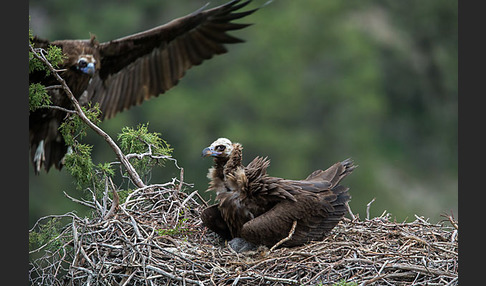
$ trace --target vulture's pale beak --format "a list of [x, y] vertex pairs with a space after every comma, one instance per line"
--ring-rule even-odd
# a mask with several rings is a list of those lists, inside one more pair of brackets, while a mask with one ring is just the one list
[[214, 157], [220, 155], [221, 153], [216, 151], [212, 148], [210, 147], [206, 147], [208, 148], [203, 149], [201, 156], [204, 157], [212, 156]]

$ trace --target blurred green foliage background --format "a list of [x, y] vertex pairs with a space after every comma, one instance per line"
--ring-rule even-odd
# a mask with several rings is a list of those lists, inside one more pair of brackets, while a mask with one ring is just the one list
[[[439, 222], [441, 213], [452, 211], [457, 219], [458, 177], [458, 21], [457, 1], [448, 0], [410, 1], [379, 0], [371, 1], [274, 0], [271, 4], [238, 22], [255, 24], [232, 34], [248, 41], [243, 44], [229, 46], [229, 53], [214, 58], [190, 70], [177, 86], [164, 94], [102, 123], [101, 127], [115, 138], [124, 126], [134, 127], [141, 123], [149, 123], [149, 131], [162, 133], [162, 137], [174, 148], [173, 154], [184, 171], [184, 181], [190, 183], [203, 195], [208, 183], [206, 173], [213, 161], [200, 158], [201, 150], [219, 137], [227, 137], [244, 145], [244, 164], [258, 155], [271, 157], [270, 175], [300, 180], [316, 169], [324, 169], [336, 162], [352, 156], [359, 168], [344, 181], [352, 193], [351, 209], [364, 218], [367, 203], [376, 198], [371, 207], [371, 216], [377, 216], [387, 209], [399, 222], [419, 214]], [[123, 1], [29, 0], [30, 27], [36, 35], [50, 39], [87, 39], [93, 32], [101, 43], [151, 28], [187, 14], [203, 6], [208, 0], [165, 1], [161, 0]], [[30, 166], [29, 183], [30, 226], [41, 216], [64, 213], [76, 209], [81, 214], [87, 210], [65, 198], [63, 191], [75, 197], [83, 196], [75, 187], [68, 172], [55, 170], [35, 176]], [[114, 161], [116, 157], [104, 141], [93, 133], [85, 141], [93, 145], [94, 163]], [[154, 169], [150, 183], [162, 183], [179, 176], [179, 170], [167, 162], [167, 167]], [[224, 4], [226, 0], [210, 1], [209, 7]], [[266, 1], [255, 1], [249, 7], [258, 7]]]

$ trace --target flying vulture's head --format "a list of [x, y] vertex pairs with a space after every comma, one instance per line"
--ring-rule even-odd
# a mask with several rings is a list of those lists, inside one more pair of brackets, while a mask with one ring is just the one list
[[70, 68], [71, 71], [88, 75], [91, 77], [95, 74], [96, 70], [100, 68], [100, 63], [96, 60], [100, 58], [98, 46], [98, 43], [93, 36], [90, 40], [64, 40], [54, 41], [53, 44], [61, 45], [64, 54], [68, 57], [65, 61], [65, 65]]
[[93, 55], [80, 55], [75, 65], [76, 69], [82, 72], [91, 76], [93, 76], [95, 72], [96, 68], [96, 60]]
[[203, 150], [202, 153], [202, 157], [206, 157], [210, 156], [220, 158], [228, 158], [233, 150], [233, 144], [229, 139], [225, 138], [220, 138], [215, 141], [208, 147]]

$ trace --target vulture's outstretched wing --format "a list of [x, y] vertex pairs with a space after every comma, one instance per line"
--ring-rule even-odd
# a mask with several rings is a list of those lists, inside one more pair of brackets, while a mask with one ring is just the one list
[[238, 43], [243, 41], [228, 34], [227, 31], [241, 29], [250, 25], [231, 22], [253, 13], [256, 9], [240, 12], [235, 12], [246, 5], [251, 1], [242, 2], [235, 0], [221, 6], [204, 11], [201, 9], [189, 15], [174, 20], [164, 25], [139, 33], [101, 44], [99, 49], [101, 60], [100, 72], [94, 77], [88, 89], [88, 98], [93, 102], [99, 102], [103, 118], [110, 118], [119, 112], [139, 104], [152, 97], [157, 96], [175, 86], [189, 68], [211, 58], [215, 55], [226, 53], [227, 49], [224, 44]]

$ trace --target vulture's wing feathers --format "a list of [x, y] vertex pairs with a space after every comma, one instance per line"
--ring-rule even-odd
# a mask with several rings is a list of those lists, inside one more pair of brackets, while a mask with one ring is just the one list
[[264, 197], [274, 196], [295, 201], [294, 195], [300, 193], [302, 190], [314, 193], [326, 192], [338, 185], [341, 180], [356, 168], [351, 159], [347, 159], [337, 163], [325, 170], [317, 170], [313, 172], [304, 180], [289, 180], [276, 177], [271, 177], [267, 175], [266, 170], [270, 164], [269, 158], [257, 157], [245, 167], [245, 174], [249, 183], [248, 188], [249, 195]]
[[349, 199], [349, 195], [345, 191], [348, 189], [343, 188], [339, 194], [333, 193], [318, 196], [314, 194], [306, 193], [295, 195], [297, 201], [285, 200], [275, 205], [272, 209], [248, 222], [243, 225], [241, 232], [241, 237], [250, 242], [257, 244], [263, 244], [269, 246], [273, 246], [282, 239], [288, 236], [294, 221], [298, 221], [292, 239], [281, 245], [287, 247], [301, 245], [313, 240], [322, 240], [336, 224], [338, 224], [346, 212], [345, 202]]
[[[287, 236], [291, 228], [293, 221], [297, 221], [297, 226], [291, 240], [287, 241], [283, 246], [297, 246], [312, 240], [322, 240], [336, 224], [340, 221], [347, 211], [345, 204], [350, 198], [347, 187], [341, 186], [339, 182], [357, 167], [348, 159], [344, 161], [336, 163], [324, 171], [320, 170], [315, 171], [304, 180], [286, 180], [278, 178], [263, 176], [250, 183], [250, 192], [258, 197], [257, 202], [275, 201], [275, 197], [280, 198], [274, 207], [244, 224], [241, 231], [242, 238], [253, 243], [271, 246]], [[258, 159], [254, 162], [265, 162], [264, 160]], [[259, 188], [252, 191], [251, 188]]]
[[218, 234], [225, 239], [231, 239], [231, 232], [228, 226], [222, 217], [220, 210], [218, 208], [218, 204], [213, 205], [208, 207], [201, 212], [201, 220], [204, 222], [205, 226], [209, 228]]
[[240, 12], [235, 12], [249, 3], [250, 1], [242, 2], [235, 0], [226, 4], [207, 10], [201, 9], [183, 17], [174, 20], [164, 25], [139, 33], [101, 44], [99, 48], [101, 60], [100, 71], [93, 79], [88, 89], [88, 98], [93, 102], [99, 102], [103, 118], [109, 118], [122, 111], [160, 94], [175, 86], [189, 68], [211, 58], [215, 55], [226, 53], [227, 49], [224, 44], [238, 43], [243, 41], [228, 34], [227, 32], [247, 27], [248, 24], [231, 23], [232, 21], [253, 13], [256, 9]]
[[264, 201], [270, 201], [287, 199], [295, 201], [294, 194], [300, 190], [300, 187], [284, 183], [290, 181], [275, 177], [268, 176], [266, 170], [270, 164], [270, 159], [258, 156], [250, 162], [244, 169], [245, 175], [248, 182], [248, 186], [245, 192], [248, 192], [248, 195], [253, 197], [257, 196]]

